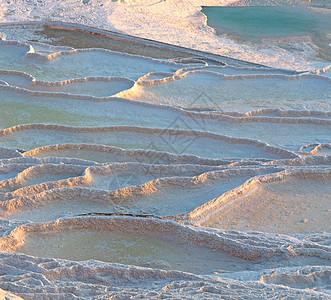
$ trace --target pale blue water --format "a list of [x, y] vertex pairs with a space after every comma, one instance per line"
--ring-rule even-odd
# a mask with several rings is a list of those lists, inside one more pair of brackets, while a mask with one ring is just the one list
[[[208, 17], [208, 25], [214, 28], [218, 35], [228, 34], [231, 36], [244, 42], [260, 43], [264, 39], [280, 39], [287, 39], [304, 37], [306, 41], [310, 41], [320, 49], [320, 56], [327, 60], [331, 60], [330, 39], [327, 35], [331, 33], [331, 23], [330, 10], [326, 9], [320, 9], [316, 10], [304, 7], [280, 7], [262, 6], [260, 7], [206, 7], [201, 11]], [[279, 44], [279, 40], [275, 43]]]

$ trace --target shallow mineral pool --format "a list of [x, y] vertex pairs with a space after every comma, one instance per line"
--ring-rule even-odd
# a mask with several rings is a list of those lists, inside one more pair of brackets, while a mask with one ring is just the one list
[[222, 7], [204, 7], [202, 11], [208, 17], [208, 25], [214, 28], [218, 35], [229, 35], [244, 42], [256, 43], [262, 46], [272, 43], [290, 51], [294, 48], [299, 47], [300, 43], [307, 42], [318, 49], [318, 56], [322, 59], [330, 61], [331, 57], [329, 29], [331, 28], [331, 22], [330, 11], [321, 5], [319, 8], [313, 8], [298, 6], [266, 6]]

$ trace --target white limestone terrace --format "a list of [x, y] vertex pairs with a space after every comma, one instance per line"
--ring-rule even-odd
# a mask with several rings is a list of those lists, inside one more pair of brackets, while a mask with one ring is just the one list
[[[235, 188], [253, 176], [258, 176], [262, 174], [274, 173], [284, 169], [280, 166], [255, 166], [238, 168], [234, 167], [226, 169], [222, 167], [187, 165], [150, 165], [135, 163], [126, 163], [101, 166], [86, 167], [74, 165], [64, 165], [44, 164], [37, 166], [28, 167], [18, 174], [12, 173], [6, 174], [7, 179], [1, 181], [1, 215], [7, 218], [14, 219], [39, 221], [52, 220], [65, 215], [67, 211], [78, 213], [92, 213], [96, 211], [105, 213], [118, 212], [121, 207], [128, 213], [163, 216], [181, 214], [185, 214], [210, 201], [227, 191]], [[10, 165], [11, 169], [17, 170], [23, 166]]]
[[[50, 81], [56, 81], [72, 79], [78, 74], [82, 77], [90, 76], [91, 77], [112, 76], [125, 77], [135, 80], [147, 73], [155, 71], [174, 72], [184, 67], [191, 66], [187, 63], [181, 64], [165, 60], [161, 60], [111, 51], [104, 49], [76, 49], [69, 51], [59, 51], [48, 54], [36, 52], [30, 44], [14, 41], [0, 40], [1, 45], [0, 60], [2, 69], [21, 71], [29, 70], [36, 73], [31, 75], [40, 79]], [[51, 60], [53, 63], [46, 63]], [[75, 68], [71, 67], [75, 64]]]
[[[77, 49], [1, 39], [0, 57], [6, 66], [0, 75], [0, 297], [34, 299], [98, 299], [139, 297], [144, 298], [218, 299], [222, 297], [263, 298], [280, 297], [328, 299], [330, 295], [330, 222], [328, 206], [330, 193], [330, 116], [329, 96], [330, 80], [326, 77], [278, 69], [271, 69], [225, 58], [228, 65], [222, 64], [223, 58], [188, 49], [184, 59], [159, 59], [101, 49]], [[168, 93], [159, 93], [165, 99], [179, 92], [169, 84], [199, 75], [206, 76], [206, 84], [214, 78], [237, 86], [252, 81], [258, 82], [247, 93], [257, 90], [259, 83], [272, 88], [276, 83], [289, 91], [288, 103], [299, 101], [300, 105], [283, 107], [285, 94], [266, 105], [267, 97], [255, 107], [243, 98], [225, 110], [224, 103], [212, 101], [203, 106], [184, 106], [179, 97], [170, 104], [155, 103], [146, 97], [134, 100], [113, 96], [116, 91], [125, 92], [138, 86], [144, 89], [167, 87]], [[199, 80], [194, 80], [182, 88], [193, 95]], [[157, 44], [160, 49], [180, 49], [147, 41], [139, 40], [144, 47]], [[85, 1], [75, 7], [75, 14], [80, 6], [87, 10], [94, 2]], [[75, 69], [82, 56], [91, 60]], [[48, 3], [38, 2], [37, 7], [50, 7]], [[113, 3], [95, 2], [110, 7]], [[113, 5], [128, 7], [124, 2]], [[311, 86], [320, 87], [312, 92]], [[93, 65], [94, 57], [99, 64]]]
[[[210, 72], [207, 69], [203, 70], [192, 70], [179, 75], [169, 76], [163, 79], [158, 79], [146, 81], [141, 80], [133, 87], [129, 90], [118, 93], [116, 96], [130, 99], [162, 104], [179, 105], [183, 107], [198, 108], [208, 108], [214, 103], [215, 109], [221, 108], [227, 111], [233, 111], [238, 110], [238, 102], [240, 102], [240, 107], [243, 111], [247, 111], [258, 108], [260, 104], [264, 108], [279, 108], [287, 110], [306, 110], [329, 111], [331, 98], [331, 79], [326, 77], [306, 74], [289, 76], [285, 75], [237, 75], [231, 76]], [[196, 98], [197, 91], [205, 97]], [[171, 96], [167, 95], [169, 88], [172, 92]]]
[[189, 130], [152, 128], [128, 126], [98, 127], [74, 127], [57, 125], [35, 124], [26, 124], [0, 130], [0, 142], [3, 147], [17, 147], [21, 149], [31, 150], [36, 146], [45, 146], [58, 143], [67, 143], [71, 141], [75, 143], [87, 143], [111, 145], [129, 149], [150, 149], [152, 144], [160, 151], [166, 151], [175, 154], [189, 154], [209, 158], [219, 159], [226, 158], [230, 159], [257, 158], [268, 159], [293, 158], [298, 157], [298, 154], [283, 148], [271, 146], [265, 143], [255, 140], [240, 138], [235, 138], [223, 135], [215, 134], [208, 132]]
[[[162, 73], [148, 73], [135, 82], [125, 77], [86, 77], [57, 82], [37, 80], [32, 76], [24, 72], [5, 70], [0, 70], [0, 78], [4, 81], [0, 85], [0, 96], [1, 116], [0, 129], [17, 124], [42, 122], [55, 123], [61, 119], [61, 123], [67, 125], [105, 126], [110, 125], [136, 124], [170, 129], [177, 128], [200, 131], [204, 130], [236, 137], [245, 137], [262, 140], [274, 146], [280, 146], [297, 151], [310, 143], [327, 144], [329, 139], [330, 116], [328, 102], [331, 88], [330, 79], [322, 76], [305, 74], [297, 75], [280, 75], [281, 70], [229, 67], [204, 67], [207, 71], [200, 67], [191, 67], [184, 70], [192, 69], [180, 75], [167, 76], [163, 79], [149, 79], [153, 75]], [[205, 84], [201, 84], [202, 80], [190, 81], [182, 86], [172, 88], [172, 95], [168, 97], [166, 93], [168, 85], [185, 80], [187, 77], [202, 76]], [[222, 75], [223, 70], [232, 72], [243, 71], [253, 73], [252, 75]], [[246, 105], [241, 105], [243, 112], [225, 111], [221, 108], [238, 109], [237, 103], [245, 100]], [[212, 94], [207, 88], [213, 80], [218, 82], [219, 87], [213, 89]], [[273, 96], [281, 97], [281, 103], [267, 96], [270, 89], [274, 90]], [[275, 126], [284, 134], [276, 135], [270, 134]], [[236, 97], [232, 97], [241, 89], [235, 88], [238, 84], [243, 87]], [[119, 98], [119, 96], [132, 98], [140, 101]], [[285, 107], [281, 110], [277, 108], [282, 102]], [[255, 88], [263, 83], [264, 90]], [[186, 104], [185, 110], [176, 106]], [[277, 91], [272, 87], [277, 83], [279, 87]], [[162, 104], [169, 101], [175, 106]], [[118, 90], [117, 97], [110, 96]], [[294, 106], [293, 97], [298, 98]], [[136, 60], [146, 58], [136, 56]], [[260, 70], [269, 74], [259, 74]], [[260, 98], [258, 105], [256, 102], [256, 97]], [[199, 91], [201, 95], [194, 99]], [[44, 112], [36, 115], [35, 111]], [[311, 89], [312, 85], [319, 88]], [[179, 74], [185, 69], [179, 69]], [[196, 88], [191, 88], [192, 83]], [[318, 140], [313, 139], [318, 135]], [[279, 94], [284, 90], [285, 94]], [[232, 100], [228, 99], [231, 94]], [[246, 94], [250, 95], [247, 99]]]
[[[99, 232], [94, 238], [94, 245], [89, 244], [89, 250], [100, 249], [105, 245], [102, 241], [103, 227], [112, 224], [118, 224], [115, 228], [122, 223], [130, 224], [126, 234], [135, 226], [137, 230], [144, 228], [143, 235], [149, 227], [158, 230], [168, 228], [167, 233], [175, 232], [175, 238], [187, 236], [191, 242], [196, 236], [202, 248], [190, 255], [202, 258], [207, 253], [214, 253], [214, 258], [221, 255], [223, 259], [220, 263], [231, 263], [223, 260], [228, 256], [222, 250], [236, 249], [235, 254], [240, 256], [240, 250], [245, 249], [242, 254], [247, 253], [250, 249], [252, 254], [262, 254], [268, 247], [275, 252], [276, 262], [283, 257], [277, 257], [277, 252], [285, 256], [291, 254], [287, 258], [287, 262], [291, 261], [291, 256], [299, 254], [301, 258], [295, 263], [298, 267], [282, 268], [267, 268], [249, 273], [255, 276], [249, 280], [246, 272], [238, 272], [227, 274], [225, 270], [219, 269], [212, 275], [197, 275], [185, 272], [133, 266], [114, 263], [104, 263], [94, 260], [87, 260], [78, 262], [52, 258], [39, 258], [29, 255], [1, 252], [1, 271], [7, 273], [7, 281], [4, 288], [26, 299], [41, 298], [45, 296], [49, 298], [59, 297], [72, 299], [121, 297], [160, 298], [179, 298], [183, 299], [202, 298], [216, 298], [220, 296], [239, 297], [246, 297], [249, 291], [249, 298], [282, 297], [296, 297], [328, 299], [329, 295], [325, 291], [329, 276], [330, 268], [325, 266], [302, 267], [299, 262], [310, 261], [309, 253], [319, 253], [319, 257], [326, 250], [324, 245], [312, 240], [322, 240], [323, 236], [316, 236], [311, 240], [305, 237], [297, 238], [290, 238], [280, 235], [266, 235], [253, 233], [241, 234], [237, 232], [220, 232], [216, 234], [211, 230], [185, 227], [184, 236], [180, 234], [182, 228], [173, 223], [163, 222], [156, 220], [140, 220], [125, 218], [79, 218], [63, 220], [59, 224], [61, 229], [56, 231], [56, 224], [52, 223], [45, 224], [48, 229], [48, 237], [52, 236], [52, 240], [60, 237], [65, 244], [64, 255], [69, 252], [66, 243], [69, 237], [64, 232], [70, 224], [75, 225], [77, 233], [87, 229], [86, 235], [93, 235], [95, 228]], [[20, 228], [13, 233], [8, 242], [13, 241], [13, 247], [17, 246], [17, 240], [20, 234], [26, 234], [30, 244], [38, 238], [38, 224], [34, 226], [25, 226]], [[172, 249], [168, 249], [167, 261], [146, 261], [146, 256], [150, 253], [145, 253], [143, 258], [148, 266], [157, 264], [165, 267], [169, 265]], [[237, 266], [240, 259], [235, 257], [233, 252], [230, 256]], [[116, 242], [116, 235], [111, 235], [106, 242]], [[241, 260], [241, 264], [247, 264], [254, 265], [254, 261]], [[188, 251], [180, 246], [174, 246], [173, 250]], [[127, 243], [133, 242], [134, 236], [127, 236]], [[8, 226], [23, 225], [17, 222], [5, 224]], [[35, 252], [35, 248], [25, 248], [30, 253]], [[279, 243], [289, 247], [278, 248]], [[247, 243], [251, 238], [255, 242], [251, 244]], [[40, 237], [40, 242], [45, 241], [45, 237]], [[81, 225], [88, 221], [85, 228]], [[308, 284], [311, 289], [304, 289]], [[167, 237], [162, 235], [159, 240]], [[40, 251], [47, 250], [44, 246]], [[203, 237], [199, 237], [199, 231]], [[21, 299], [17, 295], [15, 299]]]
[[[59, 1], [35, 1], [12, 0], [1, 2], [0, 17], [3, 22], [44, 21], [59, 21], [72, 22], [96, 27], [186, 47], [219, 54], [235, 58], [276, 67], [290, 68], [297, 70], [315, 70], [327, 68], [329, 64], [317, 62], [311, 59], [312, 54], [306, 53], [295, 55], [283, 49], [258, 49], [251, 46], [239, 44], [228, 38], [218, 37], [212, 28], [208, 26], [206, 16], [200, 12], [203, 6], [225, 6], [237, 2], [233, 0], [169, 0], [165, 1], [145, 0], [121, 0], [117, 1], [99, 0], [82, 1], [78, 0]], [[268, 5], [299, 4], [308, 4], [304, 1], [275, 0]]]
[[[241, 138], [259, 140], [270, 145], [278, 147], [284, 147], [292, 151], [300, 151], [300, 147], [310, 144], [326, 144], [330, 142], [329, 136], [330, 128], [330, 117], [328, 111], [299, 111], [269, 110], [269, 114], [263, 115], [263, 112], [240, 113], [238, 117], [230, 115], [226, 112], [215, 113], [206, 111], [186, 111], [177, 107], [151, 104], [146, 102], [129, 100], [121, 98], [102, 98], [97, 99], [85, 96], [78, 97], [66, 94], [49, 94], [34, 92], [12, 87], [0, 86], [0, 128], [9, 128], [18, 124], [41, 123], [53, 124], [58, 123], [70, 126], [95, 126], [102, 127], [130, 125], [134, 126], [164, 129], [178, 129], [200, 131], [207, 131], [218, 134]], [[76, 143], [69, 140], [57, 141], [53, 139], [50, 144], [69, 143]], [[279, 134], [275, 135], [271, 134], [276, 126]], [[316, 106], [320, 103], [316, 101]]]

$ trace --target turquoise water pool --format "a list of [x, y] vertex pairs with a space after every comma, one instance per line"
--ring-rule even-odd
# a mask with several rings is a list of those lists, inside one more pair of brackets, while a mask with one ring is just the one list
[[[276, 44], [284, 43], [285, 38], [287, 45], [289, 39], [297, 38], [294, 43], [299, 41], [310, 42], [318, 48], [319, 53], [324, 59], [331, 60], [330, 40], [331, 24], [330, 10], [326, 9], [315, 9], [304, 7], [267, 6], [251, 7], [204, 7], [202, 11], [208, 18], [208, 25], [214, 28], [218, 35], [226, 34], [243, 42], [259, 43], [263, 40], [268, 39], [268, 41], [277, 39]], [[278, 41], [282, 38], [282, 42]]]
[[232, 33], [244, 39], [256, 39], [272, 37], [292, 36], [320, 34], [331, 30], [331, 18], [329, 13], [323, 13], [315, 11], [309, 8], [299, 7], [205, 7], [202, 12], [208, 16], [208, 24], [215, 29], [218, 34], [227, 33]]

